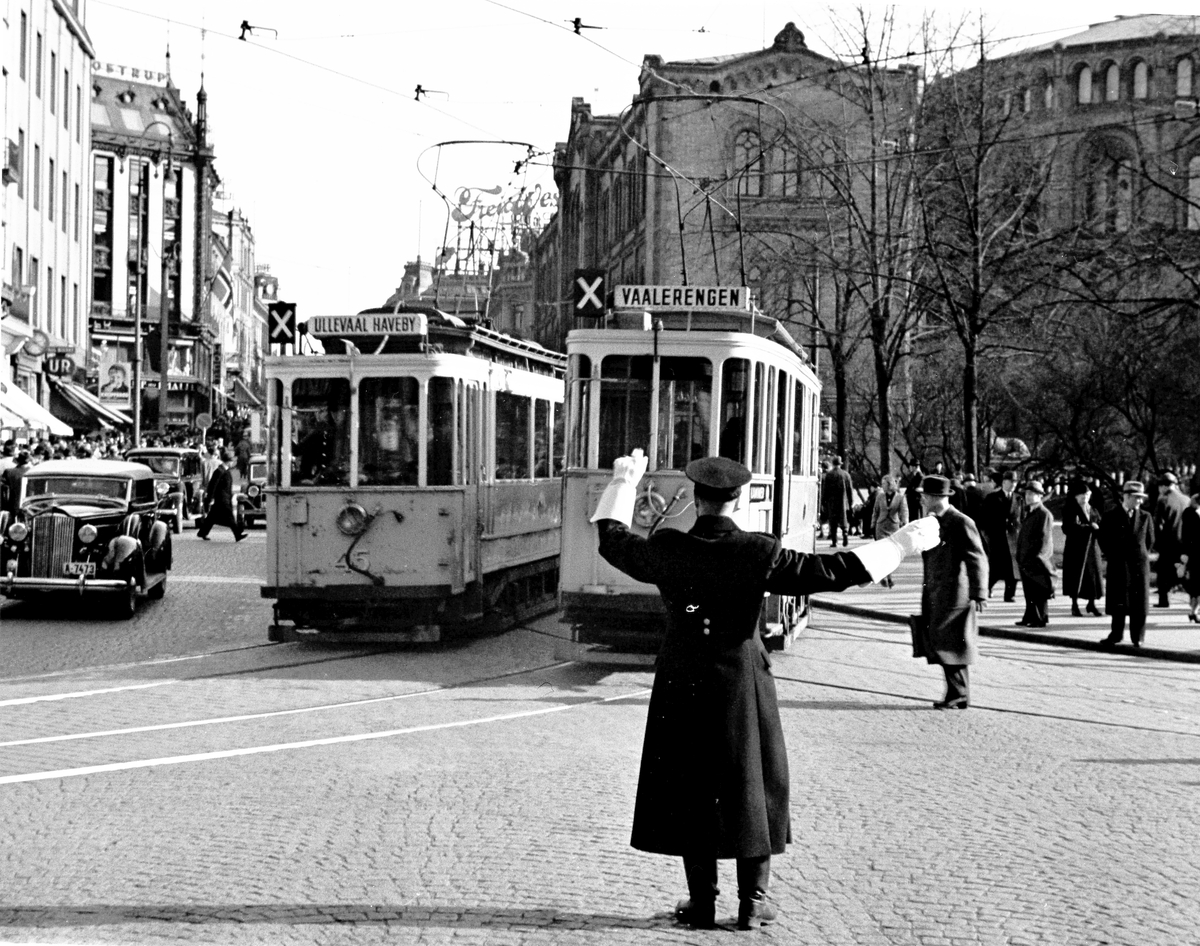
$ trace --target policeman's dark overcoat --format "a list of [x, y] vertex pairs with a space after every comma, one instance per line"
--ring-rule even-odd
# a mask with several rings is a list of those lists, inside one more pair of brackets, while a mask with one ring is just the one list
[[1099, 537], [1106, 561], [1106, 613], [1145, 614], [1149, 611], [1150, 554], [1155, 544], [1155, 531], [1151, 515], [1139, 508], [1134, 510], [1132, 515], [1119, 505], [1102, 516]]
[[612, 520], [600, 521], [600, 554], [614, 566], [639, 581], [658, 586], [668, 614], [668, 628], [658, 659], [649, 709], [631, 839], [633, 847], [655, 853], [723, 858], [756, 857], [783, 852], [790, 837], [788, 765], [770, 659], [757, 631], [765, 591], [794, 596], [841, 589], [871, 580], [858, 558], [850, 553], [810, 555], [785, 550], [774, 536], [744, 532], [728, 517], [700, 516], [689, 533], [663, 529], [647, 540]]

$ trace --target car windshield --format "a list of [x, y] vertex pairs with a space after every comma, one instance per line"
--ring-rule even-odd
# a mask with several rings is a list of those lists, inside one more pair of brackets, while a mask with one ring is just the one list
[[252, 480], [265, 480], [266, 476], [266, 463], [251, 463], [249, 467], [249, 478]]
[[92, 476], [38, 475], [28, 475], [24, 476], [26, 500], [50, 496], [95, 497], [120, 500], [127, 498], [128, 480], [108, 477]]
[[128, 457], [132, 461], [150, 467], [155, 473], [174, 476], [179, 475], [180, 463], [179, 457], [167, 456], [135, 456]]

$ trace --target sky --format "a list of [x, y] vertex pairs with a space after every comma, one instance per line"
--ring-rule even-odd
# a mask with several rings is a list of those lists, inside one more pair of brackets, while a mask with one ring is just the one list
[[[466, 187], [483, 205], [518, 191], [554, 194], [549, 152], [568, 135], [572, 97], [584, 98], [595, 114], [618, 114], [635, 96], [642, 58], [654, 53], [669, 61], [747, 52], [767, 46], [788, 21], [796, 23], [811, 50], [840, 59], [855, 60], [861, 45], [846, 29], [863, 9], [876, 30], [890, 8], [898, 21], [892, 48], [920, 49], [919, 21], [928, 13], [942, 26], [979, 18], [1000, 53], [1043, 43], [1115, 17], [1145, 12], [1135, 3], [1012, 0], [981, 4], [813, 4], [783, 0], [442, 0], [436, 3], [391, 0], [87, 0], [86, 23], [99, 61], [161, 71], [169, 48], [171, 78], [193, 110], [201, 78], [208, 95], [209, 126], [224, 197], [249, 217], [258, 257], [280, 281], [279, 298], [297, 303], [300, 316], [349, 313], [382, 304], [400, 283], [406, 261], [432, 259], [444, 242], [455, 242], [458, 226], [449, 215]], [[1195, 0], [1155, 0], [1152, 12], [1195, 14]], [[465, 141], [508, 141], [520, 144], [446, 144]], [[573, 30], [573, 18], [597, 29]], [[243, 21], [252, 27], [241, 40]]]

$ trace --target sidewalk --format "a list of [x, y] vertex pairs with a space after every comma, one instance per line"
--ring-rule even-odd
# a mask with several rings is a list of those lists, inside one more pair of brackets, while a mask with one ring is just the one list
[[[1070, 616], [1070, 598], [1060, 594], [1048, 603], [1049, 625], [1045, 629], [1037, 630], [1014, 626], [1024, 613], [1024, 600], [1018, 583], [1015, 602], [1003, 603], [1003, 583], [998, 583], [985, 611], [979, 615], [980, 635], [1077, 649], [1100, 650], [1097, 643], [1111, 631], [1109, 616], [1075, 618]], [[815, 608], [857, 615], [884, 621], [907, 624], [908, 616], [919, 613], [923, 569], [920, 556], [908, 556], [893, 576], [894, 588], [888, 589], [877, 584], [812, 596]], [[1171, 608], [1165, 610], [1151, 607], [1142, 647], [1136, 650], [1129, 644], [1128, 625], [1123, 642], [1112, 652], [1156, 659], [1200, 664], [1200, 625], [1187, 620], [1187, 596], [1177, 590], [1170, 595]], [[816, 552], [823, 553], [831, 551], [827, 540], [818, 538]], [[863, 539], [851, 538], [849, 549], [864, 544]], [[1151, 589], [1151, 603], [1157, 602], [1157, 592]], [[1103, 615], [1104, 603], [1101, 599], [1095, 603]], [[1081, 610], [1086, 607], [1086, 601], [1080, 601]]]

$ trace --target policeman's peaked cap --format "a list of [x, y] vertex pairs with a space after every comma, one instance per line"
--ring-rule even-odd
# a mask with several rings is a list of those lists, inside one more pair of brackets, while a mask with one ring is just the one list
[[751, 471], [741, 463], [725, 457], [705, 457], [693, 461], [685, 468], [685, 475], [706, 493], [714, 498], [732, 499], [736, 497], [740, 488], [751, 480]]

